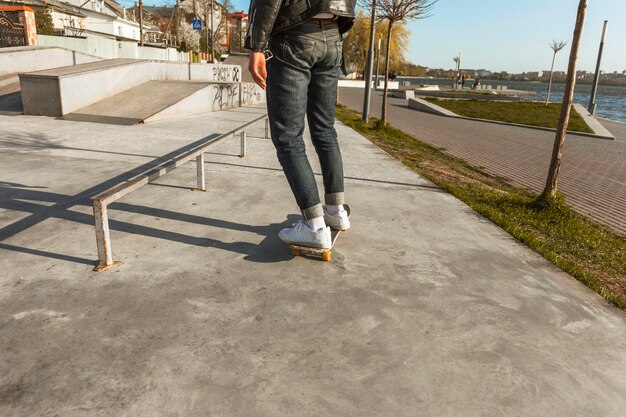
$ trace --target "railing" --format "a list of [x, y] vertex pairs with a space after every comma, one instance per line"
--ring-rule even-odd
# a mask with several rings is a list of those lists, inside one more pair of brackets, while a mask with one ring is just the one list
[[98, 263], [94, 270], [98, 272], [123, 264], [113, 260], [107, 209], [108, 205], [116, 201], [173, 170], [196, 157], [197, 175], [197, 186], [193, 191], [206, 191], [204, 165], [204, 153], [209, 149], [229, 139], [239, 133], [241, 142], [240, 157], [245, 157], [247, 152], [246, 143], [246, 133], [244, 129], [260, 121], [265, 119], [265, 139], [269, 138], [269, 127], [267, 115], [263, 115], [237, 128], [199, 145], [132, 178], [97, 195], [92, 197], [98, 255]]

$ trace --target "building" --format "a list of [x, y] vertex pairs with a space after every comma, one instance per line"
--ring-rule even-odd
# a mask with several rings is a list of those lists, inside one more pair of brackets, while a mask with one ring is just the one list
[[[144, 4], [142, 7], [144, 26], [148, 26], [153, 30], [158, 28], [159, 35], [155, 37], [149, 34], [143, 41], [154, 44], [171, 45], [178, 45], [177, 38], [177, 20], [176, 22], [177, 11], [176, 7], [160, 6], [148, 6]], [[127, 19], [139, 24], [139, 5], [135, 2], [133, 6], [125, 10]]]
[[21, 5], [0, 5], [0, 47], [31, 46], [37, 45], [35, 14], [35, 10], [27, 6]]
[[242, 11], [229, 14], [227, 37], [228, 39], [229, 50], [233, 52], [245, 52], [244, 46], [246, 33], [248, 28], [248, 15]]
[[92, 32], [111, 35], [124, 40], [139, 40], [139, 26], [133, 22], [127, 21], [122, 7], [118, 4], [111, 0], [89, 0], [85, 1], [77, 0], [61, 0], [77, 7], [86, 14], [85, 23], [85, 28]]
[[10, 1], [0, 0], [0, 6], [24, 6], [32, 8], [37, 12], [47, 11], [51, 16], [54, 28], [54, 34], [61, 36], [80, 36], [85, 29], [85, 18], [88, 16], [77, 7], [67, 3], [56, 0], [28, 0]]

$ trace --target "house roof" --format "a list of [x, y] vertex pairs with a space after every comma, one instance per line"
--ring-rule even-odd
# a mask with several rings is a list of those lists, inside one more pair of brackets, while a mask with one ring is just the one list
[[231, 13], [229, 16], [231, 18], [235, 18], [244, 19], [248, 18], [248, 14], [247, 14], [242, 10], [243, 11]]
[[31, 7], [20, 5], [22, 6], [6, 5], [0, 5], [0, 10], [3, 11], [27, 11], [34, 12], [34, 11]]
[[21, 6], [19, 5], [29, 6], [33, 8], [49, 8], [56, 11], [63, 13], [72, 15], [80, 17], [86, 17], [86, 15], [80, 11], [78, 7], [56, 0], [11, 0], [13, 1], [0, 0], [0, 5]]
[[143, 10], [151, 14], [155, 14], [159, 15], [163, 17], [169, 17], [173, 15], [175, 9], [174, 7], [160, 6], [146, 6], [144, 3], [143, 8]]
[[123, 16], [124, 12], [124, 7], [115, 1], [113, 0], [104, 0], [104, 3], [116, 11], [117, 14]]

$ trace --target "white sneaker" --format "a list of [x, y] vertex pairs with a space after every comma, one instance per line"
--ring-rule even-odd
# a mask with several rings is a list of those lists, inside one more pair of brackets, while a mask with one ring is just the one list
[[331, 248], [331, 232], [329, 227], [325, 227], [315, 231], [310, 228], [303, 222], [299, 221], [298, 223], [294, 223], [292, 228], [283, 228], [279, 233], [279, 238], [286, 243], [302, 246], [326, 249]]
[[324, 206], [324, 220], [327, 225], [336, 230], [344, 231], [350, 229], [350, 222], [348, 217], [348, 213], [346, 210], [342, 209], [339, 213], [335, 214], [330, 214], [327, 210], [326, 206]]

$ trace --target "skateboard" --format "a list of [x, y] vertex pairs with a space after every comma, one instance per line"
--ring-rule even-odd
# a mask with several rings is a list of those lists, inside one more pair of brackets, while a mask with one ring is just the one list
[[[307, 255], [321, 258], [323, 261], [328, 262], [331, 260], [332, 254], [332, 250], [338, 238], [342, 231], [338, 230], [331, 229], [331, 248], [319, 248], [304, 246], [290, 244], [289, 247], [291, 250], [293, 256], [300, 256]], [[349, 218], [351, 213], [350, 207], [346, 204], [344, 204], [344, 208], [347, 212]]]

